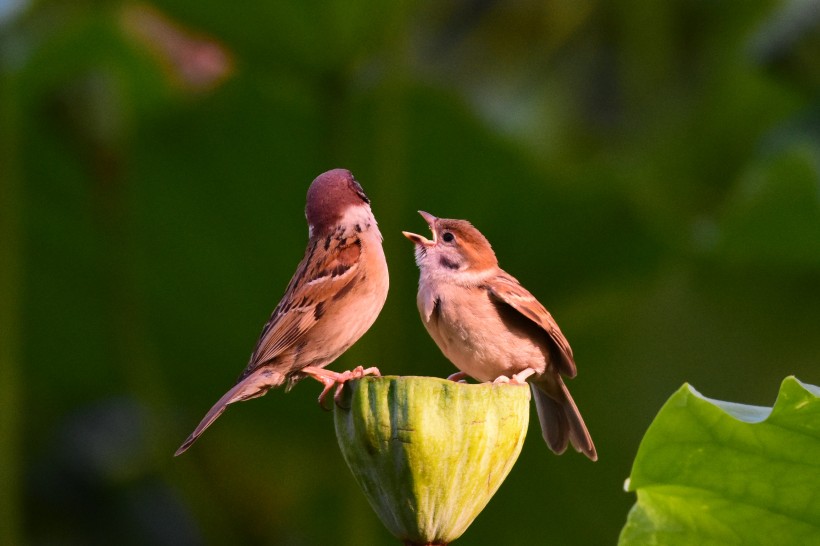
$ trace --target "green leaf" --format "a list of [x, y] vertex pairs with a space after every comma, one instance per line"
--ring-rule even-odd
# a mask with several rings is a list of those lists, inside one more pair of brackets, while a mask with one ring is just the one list
[[820, 544], [820, 388], [803, 384], [792, 376], [783, 381], [774, 408], [765, 408], [712, 400], [704, 397], [687, 384], [680, 388], [662, 408], [641, 443], [626, 489], [637, 492], [638, 501], [631, 511], [620, 537], [619, 545], [646, 544], [716, 544], [725, 545]]

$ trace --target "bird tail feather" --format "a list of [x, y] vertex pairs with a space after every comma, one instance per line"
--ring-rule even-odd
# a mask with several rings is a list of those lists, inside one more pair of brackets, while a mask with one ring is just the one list
[[282, 374], [263, 367], [258, 369], [241, 380], [216, 402], [203, 418], [194, 430], [173, 455], [178, 456], [185, 452], [214, 421], [224, 412], [228, 405], [258, 397], [264, 395], [267, 391], [284, 383], [286, 377]]
[[552, 381], [531, 383], [531, 387], [533, 394], [544, 440], [553, 452], [562, 454], [570, 443], [578, 451], [584, 454], [593, 461], [597, 460], [597, 452], [583, 419], [562, 378], [556, 374]]

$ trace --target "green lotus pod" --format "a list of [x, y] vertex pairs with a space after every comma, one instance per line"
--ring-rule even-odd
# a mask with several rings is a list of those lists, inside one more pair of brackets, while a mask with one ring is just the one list
[[344, 458], [371, 505], [388, 530], [407, 545], [445, 545], [458, 538], [486, 505], [510, 471], [521, 450], [528, 426], [530, 390], [527, 386], [503, 384], [465, 384], [437, 378], [388, 376], [384, 377], [366, 377], [348, 383], [342, 403], [335, 411], [336, 434]]

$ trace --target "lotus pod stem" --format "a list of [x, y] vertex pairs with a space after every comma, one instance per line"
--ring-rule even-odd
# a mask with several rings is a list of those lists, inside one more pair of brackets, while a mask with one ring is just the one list
[[349, 382], [343, 395], [341, 407], [335, 409], [335, 426], [337, 438], [344, 458], [376, 514], [391, 533], [408, 546], [446, 545], [459, 537], [486, 505], [508, 474], [520, 453], [528, 426], [530, 390], [526, 385], [459, 383], [439, 378], [386, 376], [382, 377], [366, 377]]

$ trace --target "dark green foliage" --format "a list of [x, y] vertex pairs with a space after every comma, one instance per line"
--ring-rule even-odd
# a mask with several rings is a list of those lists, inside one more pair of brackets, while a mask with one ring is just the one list
[[670, 391], [687, 381], [718, 398], [770, 404], [770, 386], [790, 373], [816, 385], [820, 335], [820, 155], [818, 22], [797, 3], [631, 2], [233, 2], [166, 0], [153, 4], [49, 0], [0, 4], [0, 485], [0, 543], [125, 544], [382, 544], [391, 541], [348, 473], [334, 440], [332, 418], [315, 407], [319, 386], [310, 382], [234, 407], [180, 460], [170, 456], [207, 408], [234, 382], [304, 250], [304, 195], [313, 176], [333, 167], [351, 168], [373, 200], [391, 270], [391, 293], [378, 323], [333, 368], [378, 364], [384, 373], [445, 376], [453, 371], [426, 334], [415, 311], [416, 267], [401, 229], [424, 229], [416, 210], [469, 219], [492, 241], [501, 263], [552, 311], [576, 352], [579, 374], [570, 387], [595, 440], [601, 459], [594, 464], [573, 453], [555, 458], [532, 430], [518, 462], [494, 499], [461, 540], [466, 544], [613, 544], [634, 499], [621, 490], [644, 431]]

